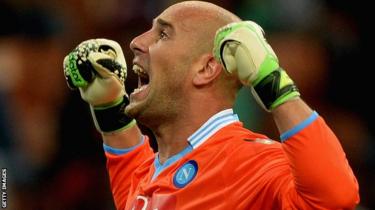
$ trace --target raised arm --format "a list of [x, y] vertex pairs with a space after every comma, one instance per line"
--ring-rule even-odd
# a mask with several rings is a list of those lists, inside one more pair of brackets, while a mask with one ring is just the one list
[[315, 112], [300, 98], [300, 94], [295, 84], [285, 71], [279, 66], [277, 56], [264, 38], [262, 28], [251, 20], [230, 24], [219, 30], [216, 36], [214, 53], [216, 58], [221, 61], [225, 69], [232, 74], [237, 74], [242, 83], [251, 87], [253, 94], [257, 101], [266, 111], [271, 112], [281, 135], [282, 146], [287, 157], [294, 178], [292, 183], [283, 181], [283, 177], [276, 175], [274, 180], [268, 180], [275, 185], [273, 189], [277, 190], [279, 204], [281, 208], [315, 209], [353, 209], [359, 201], [358, 185], [339, 142], [334, 134], [319, 115]]
[[[274, 119], [278, 127], [281, 134], [281, 139], [284, 143], [282, 146], [289, 159], [294, 177], [296, 190], [303, 199], [311, 206], [322, 206], [331, 209], [353, 209], [359, 201], [358, 184], [345, 156], [345, 154], [336, 136], [323, 120], [316, 112], [312, 112], [310, 108], [300, 99], [288, 102], [279, 106], [272, 111]], [[304, 205], [297, 202], [296, 205]]]
[[142, 162], [153, 154], [146, 137], [143, 137], [134, 119], [127, 116], [124, 112], [125, 107], [129, 102], [125, 89], [124, 83], [127, 75], [125, 59], [120, 46], [117, 42], [105, 39], [92, 39], [83, 42], [79, 45], [70, 53], [64, 58], [64, 72], [68, 85], [72, 89], [79, 89], [82, 99], [89, 104], [95, 126], [102, 135], [103, 139], [103, 146], [107, 160], [107, 166], [112, 190], [114, 197], [115, 203], [118, 209], [124, 209], [126, 199], [131, 183], [131, 176], [135, 170]]
[[124, 110], [125, 106], [129, 103], [127, 95], [125, 91], [125, 81], [127, 74], [127, 68], [125, 59], [120, 45], [115, 41], [104, 39], [93, 39], [82, 42], [70, 53], [64, 58], [64, 73], [68, 86], [73, 90], [79, 89], [82, 99], [89, 104], [96, 129], [103, 135], [104, 144], [116, 148], [125, 148], [133, 146], [139, 143], [140, 133], [136, 125], [135, 120], [125, 115]]

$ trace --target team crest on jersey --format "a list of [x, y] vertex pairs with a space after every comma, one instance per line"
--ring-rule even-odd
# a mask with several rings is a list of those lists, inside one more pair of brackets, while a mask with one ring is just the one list
[[178, 188], [182, 188], [184, 187], [194, 179], [198, 171], [198, 165], [196, 161], [192, 160], [190, 160], [184, 164], [178, 169], [173, 178], [173, 184]]

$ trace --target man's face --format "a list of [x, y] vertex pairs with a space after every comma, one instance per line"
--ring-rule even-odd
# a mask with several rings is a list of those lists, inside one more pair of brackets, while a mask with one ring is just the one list
[[140, 78], [138, 87], [130, 96], [130, 103], [126, 109], [126, 113], [147, 125], [153, 120], [166, 120], [177, 115], [183, 109], [184, 103], [184, 94], [188, 90], [190, 74], [188, 73], [194, 59], [194, 31], [189, 28], [190, 21], [185, 21], [185, 17], [177, 11], [169, 8], [156, 18], [154, 19], [152, 28], [148, 31], [133, 39], [130, 46], [135, 56], [133, 62], [133, 68]]

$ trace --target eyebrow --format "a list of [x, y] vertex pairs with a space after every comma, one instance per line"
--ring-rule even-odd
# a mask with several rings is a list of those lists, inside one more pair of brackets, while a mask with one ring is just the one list
[[158, 18], [155, 20], [153, 21], [155, 22], [162, 27], [166, 27], [171, 29], [174, 30], [174, 28], [172, 24], [160, 18]]

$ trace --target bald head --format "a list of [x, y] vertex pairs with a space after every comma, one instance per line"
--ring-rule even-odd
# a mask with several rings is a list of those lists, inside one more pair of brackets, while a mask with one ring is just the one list
[[224, 25], [236, 21], [240, 21], [240, 18], [235, 15], [227, 10], [214, 4], [208, 2], [198, 1], [185, 1], [173, 5], [166, 9], [166, 11], [170, 10], [175, 11], [181, 16], [188, 17], [192, 19], [201, 19], [200, 23], [196, 23], [199, 25], [204, 25], [208, 22], [215, 22], [218, 24]]
[[162, 14], [167, 15], [173, 15], [181, 24], [184, 31], [191, 34], [191, 38], [196, 40], [196, 44], [195, 48], [198, 53], [207, 53], [212, 51], [213, 47], [214, 39], [216, 31], [223, 26], [233, 22], [237, 22], [241, 20], [241, 19], [232, 13], [227, 10], [216, 5], [208, 2], [196, 1], [185, 1], [180, 3], [175, 4], [166, 9]]

